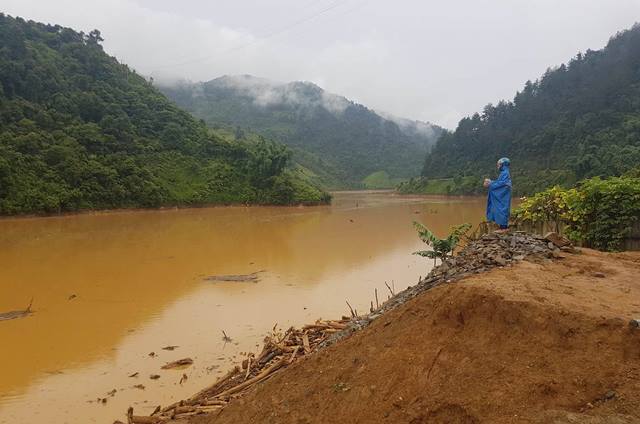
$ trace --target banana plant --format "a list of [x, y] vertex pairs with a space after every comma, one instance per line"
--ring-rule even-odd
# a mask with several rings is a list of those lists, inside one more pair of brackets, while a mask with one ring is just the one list
[[413, 223], [418, 233], [419, 238], [426, 244], [432, 248], [432, 250], [427, 250], [417, 251], [412, 254], [434, 259], [434, 267], [438, 258], [439, 259], [444, 260], [456, 247], [461, 239], [471, 228], [471, 224], [466, 223], [451, 227], [451, 231], [447, 238], [441, 239], [437, 237], [425, 226], [418, 222], [414, 221]]

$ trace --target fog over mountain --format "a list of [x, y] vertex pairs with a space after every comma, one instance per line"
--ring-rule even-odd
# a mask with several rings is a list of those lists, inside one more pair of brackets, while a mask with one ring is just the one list
[[538, 0], [529, 2], [508, 0], [467, 1], [407, 0], [396, 2], [377, 0], [247, 0], [225, 1], [186, 0], [113, 0], [100, 2], [93, 0], [2, 0], [2, 12], [44, 22], [56, 23], [88, 32], [97, 27], [103, 34], [105, 50], [142, 74], [157, 79], [184, 78], [196, 81], [206, 81], [221, 75], [251, 74], [281, 81], [312, 81], [330, 92], [337, 93], [376, 110], [383, 110], [398, 116], [435, 123], [453, 129], [460, 118], [481, 109], [486, 103], [511, 98], [526, 80], [538, 78], [550, 64], [560, 63], [577, 52], [603, 47], [611, 35], [623, 28], [628, 28], [640, 17], [640, 3], [636, 0]]
[[395, 182], [419, 173], [422, 158], [442, 132], [442, 128], [429, 123], [414, 121], [389, 115], [382, 116], [365, 106], [324, 90], [314, 83], [299, 81], [283, 83], [249, 75], [222, 76], [204, 83], [178, 82], [169, 85], [158, 82], [158, 87], [173, 101], [214, 128], [223, 127], [234, 130], [240, 139], [244, 130], [254, 131], [263, 136], [289, 145], [294, 150], [294, 160], [322, 185], [332, 188], [375, 188], [392, 187]]

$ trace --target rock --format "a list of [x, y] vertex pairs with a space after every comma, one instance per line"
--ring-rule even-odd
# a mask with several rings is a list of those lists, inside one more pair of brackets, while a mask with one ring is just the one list
[[616, 392], [611, 390], [610, 390], [605, 393], [604, 398], [606, 400], [610, 400], [616, 397]]
[[520, 261], [525, 259], [525, 256], [521, 254], [519, 255], [517, 255], [513, 256], [513, 260]]
[[630, 319], [629, 325], [632, 329], [636, 329], [640, 328], [640, 319], [632, 319], [631, 321]]
[[[546, 234], [545, 233], [544, 239], [556, 246], [560, 248], [562, 247], [571, 245], [571, 241], [567, 238], [558, 234], [555, 232], [550, 232]], [[551, 245], [550, 248], [554, 248]]]
[[507, 262], [502, 256], [497, 256], [499, 257], [495, 257], [494, 260], [499, 266], [504, 266], [508, 263]]
[[607, 276], [604, 273], [600, 272], [597, 272], [593, 273], [593, 276], [597, 278], [604, 278]]

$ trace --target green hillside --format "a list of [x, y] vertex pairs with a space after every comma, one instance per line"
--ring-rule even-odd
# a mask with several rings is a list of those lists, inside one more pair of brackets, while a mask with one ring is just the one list
[[147, 81], [103, 52], [100, 32], [82, 33], [55, 25], [46, 25], [0, 14], [0, 214], [49, 213], [89, 209], [220, 203], [268, 203], [272, 204], [313, 203], [326, 201], [328, 195], [301, 179], [301, 173], [287, 168], [290, 153], [284, 146], [266, 141], [236, 140], [213, 132], [186, 112], [179, 109]]
[[[451, 184], [451, 192], [468, 192], [481, 189], [482, 177], [494, 175], [496, 160], [503, 156], [511, 157], [514, 187], [518, 193], [530, 193], [555, 184], [570, 185], [581, 179], [597, 176], [611, 176], [620, 175], [640, 164], [640, 27], [635, 25], [632, 29], [619, 33], [610, 40], [604, 49], [579, 54], [568, 63], [549, 70], [536, 82], [527, 82], [522, 91], [517, 93], [513, 101], [486, 106], [482, 112], [461, 120], [455, 131], [445, 133], [426, 157], [422, 174], [425, 179], [457, 178], [460, 184]], [[419, 184], [414, 181], [415, 191], [419, 191]]]
[[350, 101], [343, 97], [328, 93], [312, 83], [302, 82], [280, 83], [246, 75], [242, 76], [226, 76], [204, 83], [183, 83], [159, 88], [181, 107], [189, 111], [212, 127], [221, 126], [233, 128], [249, 129], [269, 138], [283, 142], [293, 149], [293, 160], [310, 171], [321, 184], [333, 188], [361, 188], [365, 186], [365, 179], [374, 173], [386, 172], [390, 178], [384, 179], [373, 177], [366, 181], [379, 181], [392, 188], [391, 182], [417, 175], [422, 167], [422, 159], [441, 132], [442, 128], [426, 123], [382, 116], [363, 106]]

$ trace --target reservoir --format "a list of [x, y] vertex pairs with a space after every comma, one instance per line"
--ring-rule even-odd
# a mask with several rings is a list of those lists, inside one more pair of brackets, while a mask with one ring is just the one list
[[[283, 329], [349, 314], [346, 300], [360, 312], [367, 313], [376, 289], [381, 302], [389, 295], [388, 285], [397, 293], [428, 273], [433, 261], [410, 254], [424, 247], [411, 223], [416, 219], [444, 237], [450, 226], [466, 222], [476, 225], [484, 218], [485, 199], [470, 197], [402, 196], [389, 192], [338, 192], [330, 206], [304, 207], [221, 207], [140, 211], [118, 211], [43, 218], [11, 218], [0, 220], [0, 313], [25, 308], [33, 298], [33, 315], [0, 322], [0, 424], [36, 422], [75, 423], [109, 423], [122, 418], [130, 405], [142, 416], [151, 413], [155, 407], [186, 398], [211, 383], [242, 358], [241, 353], [260, 350], [263, 337], [275, 326]], [[258, 281], [208, 281], [207, 276], [257, 273]], [[191, 366], [178, 370], [161, 370], [164, 363], [188, 357], [194, 360]], [[223, 340], [223, 331], [232, 341]]]

